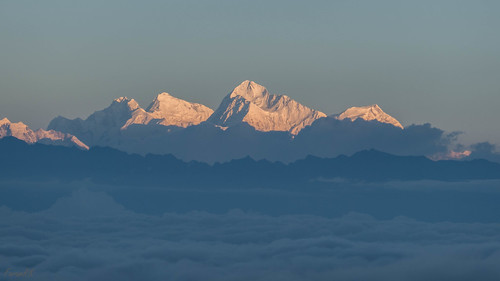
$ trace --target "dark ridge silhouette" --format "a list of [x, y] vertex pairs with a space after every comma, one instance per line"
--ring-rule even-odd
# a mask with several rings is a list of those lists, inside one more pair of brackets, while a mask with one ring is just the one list
[[335, 158], [322, 158], [310, 156], [289, 164], [264, 160], [256, 161], [249, 157], [211, 165], [197, 161], [185, 162], [171, 155], [145, 155], [129, 154], [115, 149], [104, 147], [94, 147], [87, 152], [74, 148], [36, 144], [30, 145], [20, 140], [9, 137], [0, 140], [0, 180], [56, 180], [71, 181], [88, 179], [97, 183], [124, 185], [182, 186], [215, 187], [225, 186], [236, 187], [297, 186], [302, 183], [318, 180], [326, 180], [338, 178], [375, 182], [394, 180], [430, 180], [451, 181], [481, 179], [500, 179], [500, 164], [483, 160], [461, 161], [434, 161], [422, 156], [398, 156], [374, 150], [365, 150], [349, 156], [339, 156]]

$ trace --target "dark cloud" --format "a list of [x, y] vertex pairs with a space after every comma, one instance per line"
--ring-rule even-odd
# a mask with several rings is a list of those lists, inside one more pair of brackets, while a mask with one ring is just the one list
[[429, 156], [438, 153], [443, 153], [448, 151], [450, 145], [456, 140], [457, 132], [447, 133], [440, 129], [431, 126], [431, 124], [415, 125], [408, 126], [403, 130], [388, 124], [380, 123], [375, 121], [369, 122], [359, 119], [352, 122], [348, 120], [338, 120], [334, 118], [323, 118], [318, 120], [311, 126], [306, 128], [296, 137], [295, 142], [296, 149], [301, 152], [303, 156], [310, 154], [322, 157], [332, 157], [341, 154], [345, 154], [349, 155], [361, 150], [370, 149], [375, 149], [390, 153], [405, 155], [425, 155]]
[[497, 150], [496, 144], [492, 144], [488, 142], [480, 142], [482, 143], [477, 143], [473, 145], [470, 147], [471, 153], [471, 155], [467, 158], [472, 159], [484, 159], [500, 163], [500, 154]]
[[205, 123], [182, 130], [170, 133], [150, 134], [148, 138], [139, 137], [128, 135], [123, 135], [118, 144], [112, 146], [137, 153], [171, 153], [184, 160], [199, 160], [208, 162], [223, 161], [250, 156], [255, 159], [265, 159], [289, 162], [311, 155], [322, 157], [333, 157], [343, 154], [349, 155], [364, 149], [375, 149], [391, 153], [403, 155], [431, 155], [448, 152], [451, 145], [456, 142], [458, 132], [448, 133], [429, 124], [417, 125], [411, 125], [402, 130], [392, 125], [373, 121], [368, 122], [360, 119], [354, 121], [346, 120], [338, 120], [332, 117], [317, 119], [311, 126], [307, 127], [294, 137], [282, 132], [260, 132], [245, 124], [230, 128], [224, 131]]

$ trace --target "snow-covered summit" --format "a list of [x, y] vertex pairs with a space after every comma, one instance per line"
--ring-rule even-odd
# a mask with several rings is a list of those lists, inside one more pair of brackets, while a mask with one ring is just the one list
[[130, 118], [134, 115], [140, 114], [144, 111], [134, 99], [123, 97], [115, 99], [107, 108], [95, 112], [84, 120], [80, 118], [70, 119], [60, 116], [53, 119], [49, 124], [48, 129], [59, 131], [77, 136], [80, 139], [91, 146], [98, 145], [106, 145], [107, 139], [114, 138], [116, 137], [120, 130]]
[[121, 107], [130, 110], [135, 110], [139, 108], [140, 107], [138, 103], [134, 99], [126, 97], [120, 97], [118, 98], [113, 100], [113, 103], [109, 106], [112, 107]]
[[196, 125], [206, 120], [213, 112], [213, 110], [201, 104], [188, 102], [184, 100], [175, 97], [165, 92], [158, 95], [148, 107], [146, 111], [138, 106], [133, 111], [130, 118], [124, 124], [121, 129], [125, 129], [131, 125], [147, 125], [151, 123], [154, 124], [166, 126], [175, 126], [185, 128], [192, 125]]
[[382, 123], [386, 123], [404, 129], [400, 122], [393, 117], [383, 111], [376, 103], [372, 105], [365, 106], [359, 107], [351, 107], [335, 117], [340, 120], [348, 119], [352, 121], [356, 120], [356, 119], [360, 118], [364, 120], [369, 121], [375, 120]]
[[160, 94], [159, 94], [146, 110], [152, 118], [159, 120], [158, 124], [169, 126], [187, 127], [192, 125], [196, 125], [208, 119], [213, 112], [213, 110], [201, 104], [188, 102], [184, 100], [175, 97], [165, 92]]
[[71, 120], [60, 116], [52, 120], [49, 125], [49, 129], [59, 130], [65, 132], [75, 135], [92, 145], [108, 145], [116, 141], [119, 137], [122, 131], [126, 130], [133, 125], [138, 126], [157, 125], [183, 127], [183, 128], [203, 122], [213, 113], [213, 110], [203, 105], [196, 103], [191, 103], [175, 97], [167, 93], [160, 93], [145, 111], [134, 99], [126, 97], [121, 97], [114, 100], [107, 108], [93, 113], [87, 119], [83, 120], [79, 118]]
[[269, 96], [270, 95], [267, 89], [263, 86], [254, 82], [249, 80], [245, 80], [239, 85], [235, 88], [233, 90], [229, 95], [232, 98], [239, 96], [240, 96], [250, 101], [258, 101]]
[[252, 81], [246, 80], [239, 85], [225, 97], [220, 105], [208, 121], [216, 125], [224, 127], [229, 127], [243, 122], [247, 123], [259, 131], [287, 131], [295, 135], [305, 127], [311, 124], [316, 120], [326, 116], [324, 113], [314, 110], [303, 105], [285, 95], [278, 95], [270, 94], [265, 87]]
[[37, 141], [37, 137], [31, 129], [29, 129], [27, 125], [21, 122], [12, 123], [9, 119], [3, 118], [0, 122], [0, 138], [11, 136], [22, 140], [28, 143], [34, 143]]
[[87, 150], [90, 148], [74, 136], [70, 134], [67, 134], [52, 130], [45, 130], [39, 129], [35, 131], [31, 130], [27, 125], [21, 122], [12, 123], [11, 121], [6, 118], [0, 119], [0, 138], [8, 137], [10, 136], [24, 141], [31, 144], [36, 143], [41, 143], [53, 145], [74, 146], [78, 147], [78, 148]]

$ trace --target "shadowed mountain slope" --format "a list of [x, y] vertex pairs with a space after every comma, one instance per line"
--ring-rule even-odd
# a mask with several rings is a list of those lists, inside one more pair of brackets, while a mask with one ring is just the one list
[[96, 182], [129, 185], [184, 186], [194, 186], [205, 188], [224, 186], [232, 187], [255, 186], [264, 186], [272, 184], [291, 185], [303, 184], [312, 180], [328, 180], [338, 178], [367, 181], [410, 180], [440, 180], [444, 181], [478, 179], [500, 179], [500, 164], [484, 160], [462, 161], [435, 161], [419, 156], [397, 156], [374, 150], [361, 151], [351, 156], [341, 156], [334, 158], [321, 158], [310, 156], [287, 165], [279, 162], [272, 162], [265, 160], [256, 161], [248, 157], [214, 165], [198, 162], [184, 162], [170, 155], [149, 155], [143, 156], [122, 152], [114, 149], [98, 147], [85, 151], [74, 148], [36, 144], [30, 145], [17, 139], [8, 137], [0, 140], [0, 179], [45, 180], [78, 180], [89, 179]]

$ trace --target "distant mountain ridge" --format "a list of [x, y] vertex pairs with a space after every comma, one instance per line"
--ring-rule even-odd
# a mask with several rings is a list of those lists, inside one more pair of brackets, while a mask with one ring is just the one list
[[35, 143], [39, 143], [55, 145], [70, 146], [74, 146], [83, 149], [87, 150], [90, 148], [73, 135], [52, 130], [45, 130], [39, 129], [35, 131], [31, 130], [27, 125], [21, 122], [14, 123], [6, 118], [0, 119], [0, 138], [10, 137], [14, 137], [25, 142], [30, 144]]
[[[90, 145], [113, 145], [113, 140], [123, 131], [133, 125], [141, 126], [156, 125], [160, 126], [185, 128], [205, 122], [212, 124], [221, 129], [245, 123], [257, 130], [262, 132], [281, 131], [288, 132], [292, 135], [296, 135], [303, 129], [319, 119], [327, 117], [326, 114], [303, 105], [285, 95], [271, 95], [265, 87], [247, 79], [231, 91], [223, 100], [215, 112], [211, 109], [201, 104], [191, 103], [164, 93], [159, 94], [146, 110], [142, 109], [134, 99], [123, 97], [114, 100], [109, 107], [94, 113], [85, 120], [79, 118], [72, 120], [59, 116], [51, 121], [48, 128], [76, 135]], [[368, 121], [376, 121], [393, 125], [397, 127], [404, 128], [396, 119], [382, 111], [378, 105], [363, 107], [353, 107], [336, 116], [341, 120], [346, 119], [353, 121], [359, 118]]]
[[[331, 158], [343, 154], [351, 154], [361, 150], [374, 149], [398, 155], [423, 155], [437, 159], [479, 158], [470, 149], [456, 143], [457, 132], [447, 133], [428, 124], [403, 126], [399, 121], [385, 112], [377, 104], [349, 108], [341, 113], [327, 116], [323, 113], [303, 105], [285, 95], [273, 95], [263, 86], [247, 79], [229, 92], [215, 111], [201, 104], [185, 101], [164, 92], [158, 95], [145, 110], [133, 98], [121, 97], [116, 99], [107, 107], [93, 113], [85, 119], [77, 118], [72, 120], [59, 116], [50, 121], [47, 131], [42, 130], [35, 132], [19, 133], [20, 138], [30, 143], [37, 141], [57, 145], [75, 145], [85, 149], [96, 146], [110, 147], [131, 153], [145, 155], [149, 153], [158, 154], [172, 154], [185, 161], [195, 160], [211, 163], [240, 158], [248, 155], [256, 159], [265, 159], [273, 161], [292, 162], [308, 155]], [[0, 138], [16, 134], [5, 126]]]
[[359, 180], [372, 182], [396, 180], [444, 180], [500, 179], [500, 164], [483, 160], [461, 161], [435, 161], [419, 156], [398, 156], [374, 150], [367, 150], [356, 153], [351, 156], [340, 156], [333, 158], [321, 158], [312, 156], [287, 164], [264, 160], [256, 161], [248, 157], [211, 165], [194, 161], [184, 162], [171, 155], [150, 155], [142, 156], [123, 152], [110, 148], [102, 148], [98, 147], [85, 151], [74, 148], [36, 144], [30, 145], [11, 136], [0, 140], [0, 179], [7, 180], [21, 179], [26, 180], [82, 180], [86, 179], [107, 184], [130, 185], [148, 184], [162, 186], [180, 186], [205, 187], [226, 185], [235, 187], [250, 186], [264, 186], [268, 184], [280, 184], [285, 187], [290, 184], [305, 183], [312, 181], [325, 181], [337, 179]]
[[120, 138], [121, 132], [134, 125], [139, 126], [153, 126], [160, 125], [165, 127], [170, 126], [182, 128], [198, 124], [206, 120], [213, 112], [213, 110], [203, 105], [195, 103], [191, 103], [174, 97], [166, 93], [160, 93], [148, 107], [147, 110], [142, 109], [135, 100], [127, 97], [121, 97], [113, 101], [110, 106], [102, 110], [94, 112], [87, 119], [83, 120], [79, 118], [72, 120], [59, 116], [52, 120], [47, 128], [51, 129], [66, 132], [79, 136], [84, 142], [88, 143], [92, 146], [99, 145], [111, 145]]
[[[48, 128], [77, 136], [81, 140], [89, 146], [107, 146], [133, 153], [145, 154], [149, 153], [164, 154], [171, 153], [185, 160], [196, 160], [209, 162], [224, 161], [247, 155], [260, 159], [292, 161], [311, 153], [307, 150], [316, 150], [318, 156], [331, 157], [333, 152], [348, 153], [367, 148], [385, 149], [376, 145], [371, 147], [364, 143], [345, 151], [333, 148], [332, 145], [339, 145], [336, 139], [343, 139], [347, 137], [338, 135], [337, 130], [345, 126], [354, 128], [347, 131], [343, 130], [343, 134], [361, 134], [354, 129], [362, 124], [357, 121], [374, 122], [371, 127], [384, 127], [379, 125], [388, 124], [398, 129], [404, 128], [396, 119], [386, 113], [377, 105], [362, 107], [352, 107], [340, 114], [328, 117], [325, 113], [307, 107], [285, 95], [273, 95], [263, 86], [247, 79], [227, 94], [215, 111], [203, 105], [182, 100], [167, 93], [160, 93], [146, 109], [141, 108], [134, 99], [123, 97], [114, 100], [107, 108], [95, 112], [84, 120], [79, 118], [72, 120], [59, 116], [51, 121]], [[322, 144], [318, 151], [318, 140], [308, 136], [310, 131], [316, 134], [320, 131], [327, 136], [333, 138], [330, 144]], [[324, 121], [331, 117], [341, 121], [334, 126], [324, 127]], [[300, 148], [293, 142], [296, 137], [302, 140]], [[309, 130], [319, 126], [322, 130]], [[363, 140], [359, 137], [355, 143]], [[326, 139], [316, 135], [315, 138]], [[346, 147], [345, 143], [339, 147]], [[396, 137], [400, 134], [395, 132]]]
[[312, 124], [315, 120], [326, 117], [324, 113], [309, 108], [284, 95], [271, 95], [266, 88], [252, 81], [246, 80], [238, 86], [225, 97], [216, 111], [200, 104], [188, 102], [165, 93], [159, 94], [146, 110], [142, 109], [134, 99], [123, 97], [114, 100], [110, 106], [94, 113], [84, 120], [79, 118], [72, 120], [59, 116], [51, 121], [48, 128], [76, 135], [91, 146], [98, 145], [106, 145], [113, 146], [123, 131], [134, 125], [134, 129], [141, 126], [150, 128], [141, 128], [142, 133], [161, 130], [160, 126], [169, 127], [173, 129], [198, 125], [205, 121], [221, 129], [246, 123], [258, 131], [266, 132], [277, 131], [284, 131], [294, 135], [298, 134], [303, 128]]

